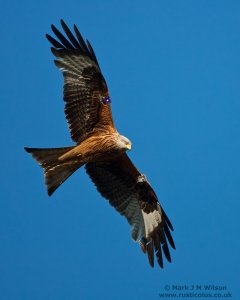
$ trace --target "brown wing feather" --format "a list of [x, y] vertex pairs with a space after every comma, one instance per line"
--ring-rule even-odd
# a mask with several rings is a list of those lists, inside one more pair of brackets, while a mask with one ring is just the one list
[[94, 52], [89, 42], [85, 43], [80, 33], [74, 24], [75, 37], [62, 19], [61, 24], [66, 35], [66, 37], [54, 26], [52, 24], [52, 29], [59, 41], [58, 41], [49, 35], [46, 36], [53, 46], [51, 49], [56, 58], [55, 63], [58, 68], [63, 72], [64, 78], [64, 90], [65, 112], [66, 118], [68, 122], [72, 139], [76, 142], [79, 143], [89, 136], [90, 133], [94, 130], [105, 126], [114, 127], [111, 111], [110, 104], [111, 103], [103, 104], [101, 99], [108, 97], [108, 90], [106, 82], [102, 74]]
[[139, 172], [126, 154], [113, 161], [107, 162], [88, 163], [86, 166], [86, 171], [102, 196], [109, 200], [109, 203], [121, 214], [126, 217], [131, 227], [132, 236], [135, 241], [139, 241], [143, 252], [148, 254], [149, 262], [152, 267], [154, 264], [154, 249], [160, 267], [163, 267], [162, 250], [169, 262], [171, 260], [168, 243], [175, 249], [175, 247], [169, 228], [173, 230], [172, 226], [169, 220], [166, 216], [159, 203], [155, 193], [146, 179], [146, 177]]

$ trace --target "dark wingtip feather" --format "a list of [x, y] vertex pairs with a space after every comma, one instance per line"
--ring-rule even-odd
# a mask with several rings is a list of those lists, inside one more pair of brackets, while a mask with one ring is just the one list
[[24, 150], [28, 153], [32, 154], [32, 156], [35, 151], [36, 150], [38, 150], [38, 148], [34, 148], [24, 147]]
[[69, 42], [59, 30], [52, 24], [51, 27], [52, 30], [56, 36], [67, 49], [72, 49], [72, 50], [74, 49], [73, 45]]
[[163, 261], [162, 252], [161, 245], [158, 233], [156, 233], [153, 237], [155, 252], [159, 266], [162, 268], [163, 268]]
[[154, 244], [155, 252], [159, 266], [162, 268], [163, 268], [163, 263], [162, 254], [160, 242], [158, 234], [155, 234], [153, 238]]
[[24, 147], [24, 150], [29, 153], [30, 153], [30, 149], [32, 148]]
[[93, 60], [94, 58], [94, 60], [97, 64], [98, 65], [99, 65], [94, 51], [88, 39], [86, 39], [86, 41], [87, 45], [92, 57]]
[[149, 263], [151, 266], [152, 267], [154, 267], [154, 252], [153, 245], [153, 241], [151, 240], [147, 245], [147, 251]]
[[[52, 24], [51, 28], [55, 36], [55, 38], [48, 34], [45, 35], [47, 39], [53, 46], [58, 52], [55, 51], [53, 54], [58, 57], [59, 57], [66, 54], [66, 52], [62, 52], [67, 50], [72, 51], [77, 54], [80, 54], [88, 56], [94, 61], [99, 68], [100, 69], [96, 56], [92, 47], [89, 41], [87, 39], [86, 42], [85, 42], [80, 32], [75, 24], [74, 25], [73, 29], [75, 31], [71, 31], [64, 21], [65, 20], [61, 19], [60, 22], [63, 29], [64, 33], [62, 33], [58, 30], [56, 26]], [[52, 52], [54, 51], [53, 49]]]
[[164, 254], [166, 258], [169, 262], [171, 262], [171, 258], [167, 242], [163, 244], [162, 247]]
[[163, 261], [161, 248], [159, 248], [158, 251], [156, 251], [157, 260], [160, 267], [163, 268]]
[[55, 187], [50, 187], [52, 188], [47, 189], [48, 196], [52, 196], [52, 195], [56, 189]]
[[168, 240], [170, 244], [173, 249], [176, 249], [176, 247], [172, 237], [171, 233], [168, 228], [167, 224], [165, 222], [164, 227], [165, 235], [166, 235]]
[[54, 47], [59, 48], [64, 48], [64, 46], [48, 34], [46, 34], [46, 37], [48, 40]]
[[81, 46], [76, 39], [69, 28], [63, 20], [62, 18], [61, 21], [60, 20], [63, 29], [66, 34], [71, 42], [75, 48], [81, 50]]
[[83, 38], [82, 37], [82, 36], [78, 29], [76, 25], [74, 23], [74, 31], [77, 37], [78, 41], [81, 46], [82, 50], [89, 55], [90, 53]]
[[173, 231], [174, 231], [174, 229], [171, 223], [164, 210], [161, 208], [162, 209], [162, 213], [165, 220], [169, 228]]

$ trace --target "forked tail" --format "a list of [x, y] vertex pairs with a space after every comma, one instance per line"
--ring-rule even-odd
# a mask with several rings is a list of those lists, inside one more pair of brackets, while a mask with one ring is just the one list
[[66, 153], [75, 147], [53, 148], [29, 148], [25, 147], [24, 149], [31, 154], [34, 159], [38, 162], [40, 166], [44, 169], [45, 181], [47, 187], [48, 195], [51, 196], [56, 189], [71, 175], [79, 168], [82, 166], [81, 162], [76, 160], [62, 161], [58, 160], [59, 157]]

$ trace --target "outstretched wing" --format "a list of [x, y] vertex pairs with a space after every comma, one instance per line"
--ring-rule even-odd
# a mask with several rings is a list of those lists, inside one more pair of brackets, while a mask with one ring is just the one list
[[79, 143], [85, 139], [92, 131], [99, 128], [102, 129], [107, 126], [110, 127], [114, 127], [112, 117], [110, 105], [111, 99], [110, 101], [107, 85], [101, 72], [95, 53], [87, 39], [85, 43], [80, 33], [75, 25], [74, 26], [75, 37], [62, 19], [61, 24], [66, 36], [65, 36], [53, 25], [51, 27], [58, 40], [55, 39], [47, 34], [46, 36], [53, 46], [51, 49], [57, 59], [54, 61], [56, 65], [62, 72], [64, 76], [64, 90], [65, 112], [69, 127], [72, 139], [76, 142]]
[[163, 267], [162, 251], [167, 259], [171, 263], [171, 258], [169, 250], [168, 242], [174, 250], [175, 248], [174, 242], [170, 232], [173, 228], [170, 222], [159, 203], [156, 195], [144, 175], [139, 172], [125, 153], [124, 155], [113, 161], [107, 162], [93, 162], [86, 165], [86, 171], [102, 196], [109, 200], [110, 204], [121, 214], [126, 217], [131, 227], [131, 231], [132, 237], [135, 241], [139, 241], [141, 247], [144, 253], [147, 252], [150, 265], [154, 267], [154, 249], [160, 267]]

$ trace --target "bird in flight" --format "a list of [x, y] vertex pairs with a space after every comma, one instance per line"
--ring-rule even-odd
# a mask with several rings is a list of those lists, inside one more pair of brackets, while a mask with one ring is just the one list
[[65, 113], [72, 140], [77, 144], [74, 146], [59, 148], [24, 148], [40, 165], [44, 169], [45, 181], [49, 197], [70, 175], [83, 166], [99, 192], [122, 215], [126, 218], [131, 227], [131, 235], [134, 241], [139, 242], [143, 253], [147, 253], [150, 265], [154, 267], [154, 252], [159, 265], [163, 269], [163, 253], [170, 263], [171, 259], [168, 243], [175, 250], [174, 242], [170, 232], [173, 228], [171, 223], [161, 206], [155, 193], [145, 176], [135, 166], [128, 156], [126, 152], [131, 149], [131, 141], [116, 130], [111, 113], [111, 100], [106, 82], [103, 76], [94, 51], [88, 40], [84, 41], [76, 25], [74, 25], [74, 31], [70, 30], [62, 19], [61, 23], [64, 33], [63, 35], [54, 25], [50, 26], [56, 38], [46, 34], [47, 39], [53, 46], [51, 50], [56, 59], [54, 63], [63, 72], [64, 82], [64, 91]]

